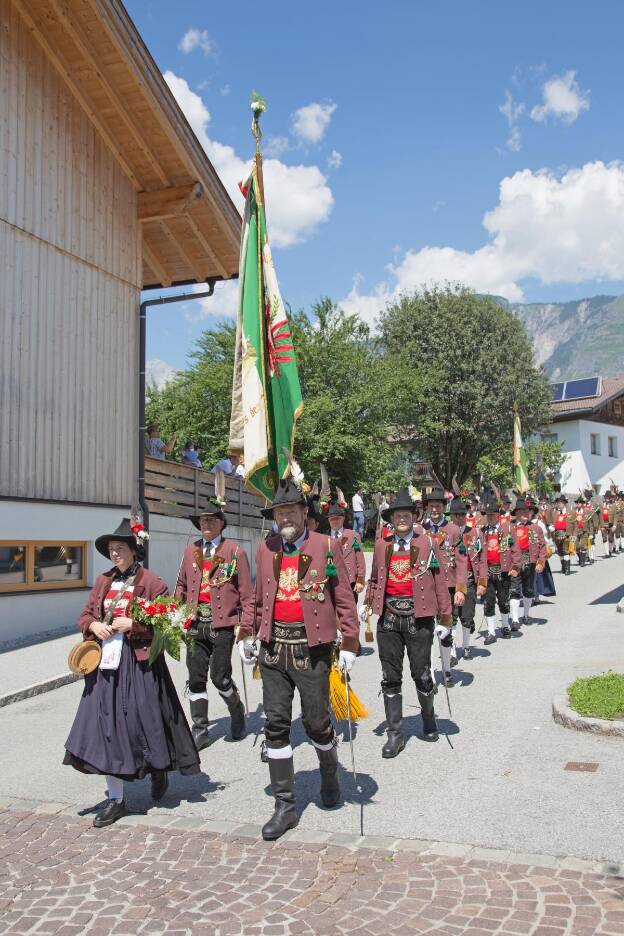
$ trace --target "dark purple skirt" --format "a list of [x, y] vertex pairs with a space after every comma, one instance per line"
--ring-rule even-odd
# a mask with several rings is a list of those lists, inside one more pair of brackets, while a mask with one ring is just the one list
[[542, 573], [535, 573], [535, 583], [534, 587], [535, 595], [538, 596], [551, 597], [556, 596], [556, 590], [554, 581], [548, 560], [546, 561], [544, 569]]
[[147, 661], [138, 661], [127, 638], [123, 645], [120, 667], [116, 670], [97, 670], [87, 676], [76, 716], [65, 745], [66, 751], [63, 763], [86, 773], [108, 774], [124, 780], [140, 779], [153, 771], [163, 770], [191, 774], [200, 772], [199, 755], [163, 655], [151, 666]]

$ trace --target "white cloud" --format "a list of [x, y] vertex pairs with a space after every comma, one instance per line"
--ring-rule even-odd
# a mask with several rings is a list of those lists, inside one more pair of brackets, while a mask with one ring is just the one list
[[200, 30], [196, 28], [189, 28], [179, 41], [178, 49], [184, 53], [188, 54], [197, 48], [201, 49], [205, 55], [210, 55], [214, 53], [216, 49], [216, 44], [210, 37], [206, 29]]
[[146, 362], [146, 385], [149, 387], [155, 387], [161, 389], [176, 377], [178, 371], [166, 362], [158, 358], [152, 358]]
[[[335, 200], [325, 177], [317, 165], [306, 166], [302, 165], [288, 166], [275, 158], [266, 158], [263, 164], [269, 231], [272, 244], [277, 247], [287, 247], [302, 241], [309, 237], [320, 224], [328, 220]], [[168, 71], [163, 74], [171, 90], [236, 205], [242, 209], [242, 198], [237, 184], [246, 178], [252, 161], [241, 159], [232, 147], [212, 139], [208, 134], [210, 114], [201, 97], [191, 89], [184, 79]]]
[[[187, 321], [194, 323], [210, 318], [225, 318], [236, 319], [238, 306], [238, 281], [233, 279], [228, 281], [218, 281], [215, 285], [213, 296], [185, 303], [184, 316]], [[197, 284], [193, 286], [192, 292], [200, 292], [206, 289], [205, 285]]]
[[332, 169], [337, 169], [341, 167], [343, 157], [341, 153], [334, 149], [331, 152], [327, 160], [328, 167]]
[[328, 127], [337, 105], [330, 102], [324, 104], [316, 102], [299, 108], [292, 116], [292, 131], [302, 142], [315, 144], [321, 141]]
[[574, 70], [569, 70], [563, 76], [553, 78], [545, 82], [542, 88], [543, 104], [533, 107], [529, 115], [536, 122], [544, 122], [550, 116], [569, 124], [573, 123], [583, 111], [588, 110], [590, 106], [589, 91], [583, 91], [576, 80]]
[[624, 212], [624, 163], [605, 164], [597, 161], [567, 171], [560, 177], [546, 170], [535, 172], [523, 170], [501, 180], [498, 206], [484, 215], [483, 224], [490, 237], [485, 244], [472, 252], [458, 250], [449, 246], [407, 250], [400, 260], [388, 266], [389, 280], [377, 284], [370, 295], [360, 294], [357, 282], [342, 304], [350, 311], [357, 311], [370, 323], [388, 301], [396, 299], [401, 292], [437, 282], [461, 282], [478, 291], [501, 295], [513, 301], [523, 300], [522, 282], [531, 277], [544, 284], [581, 283], [592, 280], [624, 280], [624, 228], [620, 222]]
[[231, 92], [231, 86], [228, 84], [226, 84], [220, 88], [219, 92], [221, 96], [228, 96]]
[[512, 95], [510, 91], [506, 90], [504, 104], [499, 106], [499, 111], [506, 118], [509, 128], [509, 135], [506, 142], [508, 149], [514, 152], [518, 152], [521, 148], [521, 133], [517, 123], [520, 117], [525, 111], [525, 106], [523, 102], [515, 103]]
[[283, 136], [277, 136], [273, 137], [269, 137], [265, 142], [263, 147], [265, 156], [278, 158], [290, 149], [290, 143], [287, 137]]

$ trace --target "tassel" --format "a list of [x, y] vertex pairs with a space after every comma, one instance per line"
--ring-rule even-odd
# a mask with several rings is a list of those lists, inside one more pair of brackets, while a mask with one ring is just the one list
[[440, 565], [436, 557], [434, 556], [431, 560], [429, 564], [429, 568], [433, 571], [435, 571], [439, 570], [440, 566]]
[[252, 677], [255, 680], [262, 680], [262, 678], [258, 659], [257, 658], [253, 666]]
[[512, 536], [509, 536], [508, 539], [508, 546], [513, 546], [514, 542], [514, 540]]
[[466, 553], [466, 548], [464, 544], [463, 543], [459, 546], [459, 550], [458, 550], [461, 555], [465, 555]]
[[370, 643], [374, 642], [374, 634], [372, 628], [371, 621], [369, 616], [367, 620], [365, 632], [365, 642]]
[[[346, 720], [348, 716], [345, 681], [345, 674], [341, 672], [334, 663], [330, 672], [329, 682], [330, 694], [330, 700], [335, 717], [338, 721], [342, 721]], [[350, 716], [353, 723], [368, 716], [368, 711], [356, 695], [350, 686]]]
[[333, 561], [333, 555], [331, 550], [326, 551], [326, 562], [325, 573], [326, 577], [334, 577], [338, 575], [338, 571]]
[[361, 551], [361, 547], [357, 538], [358, 537], [355, 537], [353, 543], [353, 549], [356, 553]]

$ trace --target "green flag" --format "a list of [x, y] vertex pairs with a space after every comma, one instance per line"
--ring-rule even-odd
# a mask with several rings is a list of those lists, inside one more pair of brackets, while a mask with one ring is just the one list
[[273, 498], [279, 479], [287, 473], [288, 462], [282, 448], [293, 449], [297, 421], [303, 410], [303, 403], [290, 327], [279, 289], [268, 239], [262, 193], [256, 163], [250, 177], [241, 189], [246, 199], [242, 236], [239, 273], [240, 281], [229, 447], [230, 454], [242, 455], [244, 463], [246, 484], [252, 490], [268, 499]]
[[514, 414], [513, 462], [514, 466], [514, 477], [516, 490], [522, 493], [527, 492], [530, 487], [528, 475], [528, 465], [526, 451], [523, 444], [521, 432], [521, 425], [519, 413], [515, 409]]

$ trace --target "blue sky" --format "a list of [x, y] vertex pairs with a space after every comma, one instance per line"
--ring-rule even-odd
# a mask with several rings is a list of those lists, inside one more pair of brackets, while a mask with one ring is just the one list
[[[274, 0], [266, 5], [130, 0], [128, 10], [231, 192], [252, 147], [248, 101], [251, 88], [258, 88], [270, 106], [263, 119], [266, 149], [275, 159], [267, 181], [268, 222], [283, 296], [294, 307], [308, 307], [325, 293], [372, 322], [377, 311], [401, 289], [440, 279], [462, 279], [476, 288], [524, 301], [568, 300], [595, 294], [624, 292], [624, 234], [619, 231], [624, 209], [621, 118], [624, 75], [621, 53], [624, 6], [615, 0], [593, 4], [556, 0], [516, 3], [449, 0], [372, 3], [347, 0], [301, 5]], [[206, 304], [150, 311], [148, 355], [182, 368], [194, 339], [217, 316], [234, 312], [232, 291]]]

